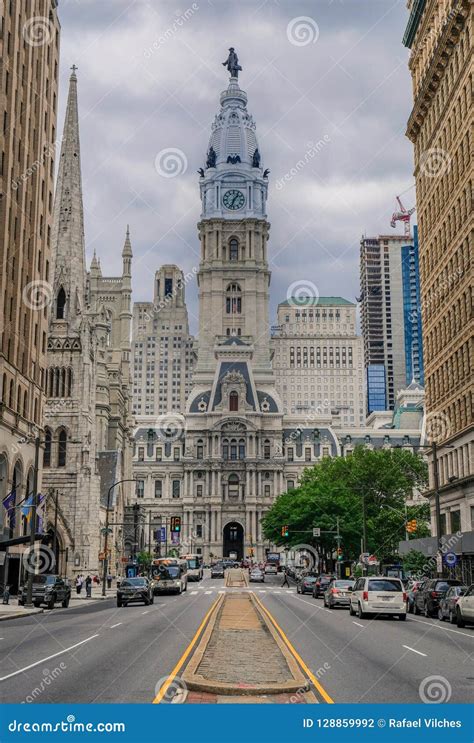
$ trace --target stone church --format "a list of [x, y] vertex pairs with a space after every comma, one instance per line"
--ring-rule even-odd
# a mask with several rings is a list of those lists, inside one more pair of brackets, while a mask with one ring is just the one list
[[[247, 109], [247, 94], [240, 88], [237, 75], [231, 74], [227, 89], [220, 94], [220, 108], [212, 124], [205, 165], [200, 171], [201, 217], [198, 226], [200, 245], [200, 263], [197, 278], [199, 297], [199, 333], [192, 385], [184, 415], [142, 416], [137, 421], [135, 436], [134, 476], [137, 482], [136, 496], [152, 533], [166, 525], [166, 545], [160, 544], [162, 554], [173, 542], [183, 550], [201, 553], [205, 560], [235, 554], [239, 559], [249, 554], [261, 560], [271, 546], [262, 533], [261, 519], [279, 494], [295, 487], [304, 468], [326, 456], [346, 454], [359, 442], [369, 446], [388, 446], [405, 440], [406, 431], [343, 429], [338, 414], [311, 412], [301, 415], [284, 415], [272, 368], [269, 311], [270, 272], [268, 262], [270, 224], [267, 219], [268, 165], [260, 155], [254, 119]], [[181, 535], [169, 533], [171, 518], [181, 517]], [[148, 545], [155, 539], [148, 534]]]
[[59, 572], [70, 575], [100, 571], [103, 557], [103, 531], [108, 493], [113, 525], [109, 539], [111, 571], [117, 571], [123, 547], [122, 529], [124, 505], [129, 498], [131, 483], [114, 484], [132, 478], [131, 407], [130, 395], [131, 274], [132, 251], [128, 227], [122, 252], [122, 276], [104, 277], [95, 253], [88, 272], [86, 268], [76, 72], [74, 67], [71, 75], [55, 198], [53, 227], [51, 237], [53, 261], [51, 275], [53, 298], [47, 341], [46, 407], [44, 425], [43, 492], [48, 494], [45, 526], [56, 548]]

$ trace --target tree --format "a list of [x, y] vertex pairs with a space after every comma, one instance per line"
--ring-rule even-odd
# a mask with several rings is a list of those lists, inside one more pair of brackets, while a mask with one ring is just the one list
[[137, 556], [137, 561], [141, 568], [148, 569], [151, 565], [153, 559], [153, 555], [149, 552], [145, 551], [141, 551]]
[[413, 549], [404, 555], [403, 560], [403, 566], [405, 571], [414, 574], [419, 574], [423, 575], [425, 573], [427, 564], [429, 563], [429, 559], [421, 552]]
[[[292, 547], [302, 543], [317, 545], [320, 552], [331, 552], [336, 546], [334, 534], [324, 534], [336, 529], [336, 523], [338, 518], [344, 557], [354, 559], [360, 554], [362, 530], [363, 499], [365, 501], [368, 551], [377, 555], [381, 559], [386, 559], [396, 551], [399, 541], [405, 539], [405, 504], [415, 488], [421, 489], [427, 481], [427, 466], [422, 458], [404, 449], [371, 450], [361, 446], [355, 448], [352, 454], [343, 458], [326, 458], [313, 467], [304, 471], [299, 488], [280, 495], [262, 521], [265, 537], [276, 544]], [[315, 542], [312, 537], [312, 527], [321, 528], [321, 537]], [[289, 526], [289, 537], [283, 538], [281, 528], [284, 524]], [[412, 518], [418, 518], [415, 512]]]

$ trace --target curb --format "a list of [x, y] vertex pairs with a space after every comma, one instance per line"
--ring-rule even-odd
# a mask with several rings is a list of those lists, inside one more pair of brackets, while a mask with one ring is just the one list
[[188, 690], [205, 692], [213, 694], [229, 696], [252, 696], [273, 695], [283, 693], [310, 692], [310, 681], [303, 675], [298, 665], [258, 605], [252, 592], [243, 594], [249, 597], [256, 612], [277, 645], [287, 664], [293, 679], [286, 682], [258, 684], [239, 684], [217, 681], [200, 676], [197, 671], [209, 643], [226, 595], [222, 595], [197, 647], [182, 676]]
[[29, 611], [15, 612], [4, 616], [0, 616], [0, 621], [7, 621], [7, 620], [30, 616], [38, 614], [44, 613], [44, 609], [39, 608]]

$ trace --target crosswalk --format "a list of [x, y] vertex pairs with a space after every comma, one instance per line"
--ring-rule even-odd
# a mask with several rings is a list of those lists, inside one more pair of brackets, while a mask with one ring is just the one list
[[199, 594], [203, 595], [223, 594], [227, 592], [252, 592], [260, 594], [264, 594], [269, 593], [278, 595], [279, 594], [290, 594], [294, 593], [294, 590], [286, 589], [285, 590], [272, 588], [266, 589], [258, 589], [249, 587], [247, 588], [228, 588], [226, 587], [218, 589], [207, 589], [204, 587], [200, 587], [197, 589], [188, 591], [189, 595], [194, 596]]

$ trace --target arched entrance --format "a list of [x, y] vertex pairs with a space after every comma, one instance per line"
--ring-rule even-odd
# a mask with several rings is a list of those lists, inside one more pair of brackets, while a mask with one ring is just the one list
[[242, 560], [244, 556], [244, 530], [241, 524], [237, 522], [230, 522], [223, 528], [223, 555], [224, 559], [230, 557], [237, 560]]

